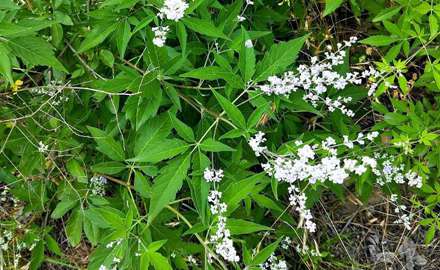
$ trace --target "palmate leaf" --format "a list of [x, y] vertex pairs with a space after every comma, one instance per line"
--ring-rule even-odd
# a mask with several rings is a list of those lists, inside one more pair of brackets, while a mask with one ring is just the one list
[[156, 163], [163, 160], [171, 158], [186, 151], [188, 149], [189, 145], [185, 142], [181, 140], [177, 139], [163, 139], [157, 141], [150, 147], [141, 152], [134, 158], [128, 161], [143, 162], [147, 162]]
[[246, 126], [246, 122], [244, 117], [240, 110], [231, 102], [227, 99], [215, 91], [213, 91], [213, 93], [223, 109], [227, 114], [230, 118], [232, 122], [241, 128], [245, 128]]
[[151, 223], [169, 202], [175, 199], [177, 193], [180, 189], [185, 178], [190, 165], [191, 155], [187, 153], [187, 155], [173, 160], [169, 162], [165, 168], [163, 168], [161, 174], [155, 180], [153, 185], [152, 196], [150, 203], [148, 219], [148, 224], [152, 224]]
[[165, 114], [162, 114], [146, 122], [146, 124], [138, 131], [137, 136], [135, 143], [134, 152], [136, 155], [140, 155], [140, 154], [148, 151], [148, 149], [152, 147], [156, 142], [165, 138], [170, 134], [172, 127], [169, 117]]
[[7, 43], [10, 48], [14, 54], [22, 59], [27, 63], [31, 65], [43, 65], [50, 66], [60, 71], [68, 72], [65, 68], [58, 60], [54, 55], [54, 49], [48, 42], [43, 39], [39, 37], [31, 36], [26, 37], [19, 37], [12, 39], [10, 39]]
[[264, 58], [257, 64], [256, 68], [255, 77], [255, 81], [258, 82], [266, 80], [270, 75], [278, 74], [279, 73], [284, 72], [287, 67], [295, 62], [298, 55], [308, 35], [307, 35], [285, 42], [281, 42], [272, 46], [269, 51], [265, 54]]
[[122, 146], [111, 137], [109, 136], [103, 131], [99, 129], [92, 127], [88, 127], [88, 128], [98, 145], [97, 150], [103, 153], [109, 157], [111, 159], [115, 161], [123, 161], [125, 158], [125, 154], [123, 149]]

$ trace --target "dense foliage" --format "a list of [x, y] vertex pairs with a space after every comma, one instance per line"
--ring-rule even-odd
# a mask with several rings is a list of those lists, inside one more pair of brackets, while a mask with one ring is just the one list
[[[439, 40], [440, 0], [332, 0], [234, 1], [195, 0], [0, 0], [0, 269], [369, 269], [374, 264], [350, 254], [344, 244], [352, 235], [342, 233], [357, 214], [366, 212], [369, 220], [361, 226], [378, 228], [386, 234], [389, 226], [406, 236], [422, 233], [425, 246], [433, 245], [440, 222], [438, 214], [440, 199], [440, 164], [439, 123], [440, 59]], [[374, 217], [367, 208], [370, 202], [379, 198], [385, 202], [387, 214]], [[351, 201], [363, 209], [339, 217], [336, 208]], [[430, 265], [422, 256], [413, 254], [415, 266]], [[335, 243], [342, 243], [344, 254], [338, 254]], [[337, 220], [347, 225], [340, 229]]]

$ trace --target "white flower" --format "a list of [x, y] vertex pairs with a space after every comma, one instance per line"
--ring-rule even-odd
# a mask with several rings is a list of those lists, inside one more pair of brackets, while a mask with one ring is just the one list
[[265, 134], [263, 132], [259, 131], [254, 137], [250, 138], [249, 142], [249, 145], [255, 153], [256, 156], [260, 156], [260, 154], [267, 150], [267, 147], [263, 146], [260, 145], [266, 141], [266, 140], [264, 137]]
[[165, 0], [164, 5], [160, 10], [160, 13], [157, 15], [161, 18], [165, 18], [164, 17], [170, 20], [177, 21], [178, 21], [182, 18], [183, 18], [185, 10], [190, 6], [184, 1], [182, 0]]
[[242, 22], [246, 20], [247, 19], [243, 16], [239, 15], [237, 17], [238, 22]]
[[91, 178], [89, 182], [89, 187], [91, 191], [92, 194], [100, 196], [104, 196], [105, 194], [105, 185], [107, 184], [107, 180], [105, 177], [101, 176], [95, 176]]
[[338, 43], [338, 51], [334, 52], [325, 52], [323, 60], [319, 61], [318, 57], [314, 56], [310, 59], [311, 65], [300, 65], [295, 74], [291, 71], [284, 73], [281, 77], [271, 76], [267, 79], [268, 83], [259, 86], [260, 90], [265, 94], [286, 95], [301, 89], [305, 92], [303, 99], [315, 107], [319, 104], [324, 104], [330, 112], [337, 110], [350, 117], [354, 116], [354, 112], [347, 108], [346, 104], [350, 102], [353, 98], [340, 96], [330, 97], [326, 95], [328, 88], [333, 88], [337, 90], [343, 90], [347, 85], [352, 84], [358, 85], [370, 77], [374, 77], [378, 75], [377, 71], [370, 67], [370, 69], [361, 73], [357, 72], [349, 72], [342, 75], [334, 68], [344, 62], [345, 54], [345, 48], [350, 47], [357, 39], [353, 37], [349, 41], [345, 41], [344, 44]]
[[245, 41], [245, 47], [248, 48], [253, 48], [253, 45], [252, 40], [249, 39]]
[[422, 178], [415, 173], [415, 172], [410, 171], [406, 173], [405, 176], [406, 177], [408, 181], [408, 185], [411, 186], [416, 186], [417, 188], [421, 188], [423, 183], [422, 182]]
[[377, 136], [378, 138], [379, 133], [377, 131], [373, 131], [373, 132], [368, 133], [366, 137], [367, 137], [368, 140], [373, 141]]
[[210, 210], [213, 215], [218, 215], [217, 229], [215, 233], [211, 235], [210, 240], [215, 246], [215, 252], [221, 256], [226, 260], [232, 262], [239, 262], [239, 257], [233, 245], [233, 242], [230, 238], [230, 231], [226, 227], [226, 218], [223, 214], [227, 211], [227, 205], [220, 200], [222, 195], [219, 191], [214, 190], [209, 193], [208, 201], [210, 204]]
[[104, 265], [100, 265], [99, 270], [108, 270], [108, 268]]
[[304, 160], [313, 159], [315, 155], [315, 154], [312, 148], [308, 145], [304, 145], [304, 146], [298, 149], [298, 155], [300, 159]]
[[166, 40], [166, 36], [169, 31], [169, 27], [167, 26], [161, 26], [157, 27], [153, 27], [152, 30], [154, 32], [155, 36], [152, 41], [155, 46], [162, 47], [165, 45]]
[[39, 141], [38, 146], [38, 150], [40, 153], [44, 153], [48, 151], [48, 145], [45, 144], [41, 141]]
[[213, 169], [205, 168], [204, 173], [204, 179], [208, 182], [220, 182], [224, 176], [223, 171], [222, 169], [217, 170]]

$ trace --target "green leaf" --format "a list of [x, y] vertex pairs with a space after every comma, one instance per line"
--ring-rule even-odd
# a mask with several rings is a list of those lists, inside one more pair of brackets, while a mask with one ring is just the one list
[[155, 252], [149, 252], [150, 262], [154, 267], [155, 270], [172, 270], [172, 268], [167, 259], [159, 253]]
[[76, 200], [63, 200], [58, 203], [51, 215], [51, 218], [56, 219], [58, 219], [65, 215], [66, 213], [74, 207], [76, 206], [77, 202]]
[[152, 197], [150, 201], [150, 205], [148, 215], [148, 224], [150, 224], [168, 203], [175, 199], [177, 193], [180, 189], [185, 178], [190, 165], [190, 161], [191, 155], [189, 154], [182, 157], [171, 161], [163, 168], [161, 173], [155, 180], [153, 186], [152, 193]]
[[175, 115], [170, 112], [168, 112], [169, 117], [170, 117], [173, 128], [175, 129], [178, 135], [187, 141], [192, 142], [196, 141], [195, 140], [195, 138], [193, 130], [183, 122], [178, 119]]
[[31, 256], [31, 260], [29, 265], [29, 269], [32, 270], [39, 270], [44, 260], [44, 242], [45, 241], [41, 240], [37, 242], [35, 246], [32, 250]]
[[308, 35], [307, 35], [285, 42], [281, 42], [277, 44], [271, 46], [270, 50], [266, 53], [263, 59], [257, 64], [256, 69], [255, 76], [255, 81], [258, 82], [266, 80], [269, 76], [280, 73], [285, 71], [287, 67], [295, 62], [298, 55]]
[[432, 13], [429, 17], [430, 35], [430, 39], [431, 39], [437, 35], [439, 30], [438, 21], [435, 15], [433, 14]]
[[232, 213], [239, 205], [240, 201], [248, 197], [252, 192], [258, 181], [265, 176], [261, 173], [259, 174], [253, 175], [244, 179], [237, 181], [235, 181], [224, 190], [222, 198], [228, 206], [228, 213]]
[[152, 189], [150, 183], [145, 176], [141, 173], [137, 171], [136, 170], [135, 175], [134, 190], [138, 192], [141, 196], [145, 198], [149, 198], [151, 197]]
[[105, 132], [99, 129], [92, 127], [89, 126], [87, 127], [94, 138], [98, 145], [97, 150], [108, 156], [111, 159], [115, 161], [123, 161], [125, 158], [125, 154], [123, 149], [121, 145], [115, 141], [112, 137], [108, 136]]
[[433, 133], [429, 132], [426, 130], [424, 130], [421, 135], [420, 140], [423, 144], [430, 146], [432, 145], [432, 141], [436, 139], [440, 135]]
[[167, 114], [162, 114], [149, 120], [144, 125], [137, 133], [134, 150], [135, 155], [148, 151], [148, 149], [153, 147], [157, 142], [165, 138], [170, 134], [172, 127], [170, 119]]
[[27, 37], [20, 37], [9, 40], [7, 44], [10, 46], [14, 54], [21, 58], [26, 62], [32, 65], [43, 65], [50, 66], [60, 71], [68, 72], [65, 68], [58, 60], [54, 55], [53, 51], [54, 49], [51, 44], [39, 37], [29, 36]]
[[67, 222], [65, 229], [66, 235], [69, 242], [71, 246], [76, 246], [80, 243], [81, 237], [83, 220], [83, 216], [80, 209], [76, 209], [78, 210], [74, 211]]
[[63, 254], [60, 247], [59, 246], [57, 242], [51, 235], [47, 234], [46, 233], [45, 239], [46, 245], [49, 251], [50, 251], [55, 254], [59, 256], [63, 256]]
[[87, 175], [83, 169], [78, 161], [74, 159], [72, 159], [67, 162], [66, 167], [68, 171], [72, 176], [76, 177], [78, 181], [82, 183], [86, 183], [88, 182], [88, 178]]
[[389, 19], [395, 15], [398, 14], [402, 7], [400, 6], [396, 7], [388, 8], [382, 10], [381, 12], [374, 17], [372, 21], [374, 22], [378, 22], [383, 21]]
[[384, 116], [384, 120], [389, 124], [394, 125], [398, 125], [404, 122], [408, 119], [407, 117], [401, 114], [394, 112], [390, 113], [386, 113]]
[[216, 27], [210, 20], [194, 18], [186, 18], [182, 20], [185, 25], [192, 30], [201, 34], [211, 37], [216, 38], [220, 38], [228, 40], [230, 39], [225, 35], [221, 29]]
[[433, 68], [432, 70], [434, 79], [437, 87], [437, 91], [440, 91], [440, 72], [436, 69], [438, 68]]
[[283, 210], [277, 203], [270, 198], [260, 194], [255, 194], [251, 195], [252, 198], [260, 207], [274, 210], [282, 212]]
[[278, 240], [271, 244], [267, 246], [263, 249], [256, 255], [252, 261], [252, 265], [259, 265], [265, 262], [274, 252], [278, 247], [282, 239], [283, 238], [279, 238]]
[[341, 6], [344, 1], [345, 0], [325, 0], [325, 9], [323, 15], [324, 16], [326, 16], [332, 13], [338, 8]]
[[117, 28], [118, 24], [114, 23], [115, 24], [103, 24], [99, 25], [86, 35], [86, 36], [84, 40], [81, 44], [78, 50], [78, 53], [81, 53], [93, 48], [103, 42], [109, 34], [110, 35]]
[[391, 44], [397, 41], [399, 41], [399, 39], [394, 37], [382, 35], [374, 35], [360, 41], [360, 43], [378, 47], [382, 46], [386, 46]]
[[435, 226], [435, 224], [432, 224], [427, 231], [425, 235], [425, 244], [427, 244], [431, 243], [434, 238], [436, 229]]
[[176, 32], [181, 48], [183, 56], [184, 55], [186, 54], [187, 42], [187, 36], [188, 36], [186, 31], [185, 26], [182, 22], [177, 22], [176, 24], [176, 28], [177, 32]]
[[205, 151], [214, 152], [233, 151], [235, 151], [236, 150], [232, 148], [227, 145], [215, 140], [212, 138], [207, 138], [200, 144], [200, 148]]
[[124, 20], [126, 21], [119, 23], [115, 33], [116, 37], [116, 42], [120, 57], [124, 59], [125, 52], [127, 48], [128, 43], [130, 40], [132, 34], [128, 20]]
[[244, 117], [240, 110], [227, 99], [218, 93], [214, 90], [213, 91], [213, 92], [217, 100], [220, 104], [223, 109], [229, 117], [234, 124], [241, 128], [245, 129], [246, 127], [246, 122]]
[[398, 77], [398, 81], [400, 89], [401, 89], [404, 95], [408, 94], [409, 90], [408, 83], [404, 75], [402, 75]]
[[[252, 77], [255, 72], [255, 54], [253, 46], [249, 35], [242, 25], [242, 45], [240, 51], [239, 66], [242, 77], [245, 82], [248, 82]], [[246, 46], [248, 45], [252, 45], [252, 46]], [[251, 44], [246, 44], [249, 43]]]
[[117, 174], [124, 170], [126, 167], [127, 166], [123, 163], [115, 161], [110, 161], [108, 162], [104, 162], [96, 164], [91, 166], [91, 170], [94, 172], [99, 173], [113, 175]]
[[204, 67], [192, 70], [186, 73], [180, 75], [181, 77], [188, 78], [193, 78], [201, 80], [214, 80], [223, 79], [232, 86], [238, 88], [242, 88], [244, 85], [244, 83], [240, 77], [228, 70], [217, 66], [207, 66], [209, 67]]
[[272, 228], [252, 222], [240, 219], [227, 218], [227, 222], [226, 226], [230, 231], [232, 236], [233, 235], [248, 234], [260, 231], [274, 230]]
[[11, 63], [8, 55], [8, 51], [0, 42], [0, 73], [3, 74], [11, 85], [14, 83], [11, 71]]
[[147, 162], [156, 163], [163, 160], [171, 158], [186, 151], [188, 149], [189, 145], [185, 142], [181, 140], [177, 139], [164, 139], [154, 143], [151, 147], [140, 153], [134, 158], [128, 161], [143, 162]]
[[52, 21], [37, 19], [28, 19], [17, 23], [11, 23], [4, 21], [0, 23], [0, 36], [9, 38], [24, 37], [28, 37], [38, 31], [45, 28], [49, 27], [56, 22]]

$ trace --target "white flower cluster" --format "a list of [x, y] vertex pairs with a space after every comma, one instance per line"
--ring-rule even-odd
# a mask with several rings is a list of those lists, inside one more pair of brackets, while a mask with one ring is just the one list
[[178, 22], [182, 17], [183, 18], [185, 10], [190, 6], [184, 1], [182, 0], [165, 0], [163, 7], [160, 10], [158, 17], [162, 19], [165, 18], [171, 20]]
[[154, 32], [155, 36], [152, 41], [154, 45], [155, 45], [158, 47], [163, 47], [165, 44], [166, 40], [166, 36], [169, 31], [169, 27], [167, 26], [161, 26], [157, 27], [153, 27], [152, 30]]
[[287, 264], [285, 260], [280, 259], [273, 254], [272, 254], [265, 263], [264, 263], [260, 265], [260, 269], [265, 270], [286, 270], [288, 269]]
[[303, 99], [315, 107], [319, 104], [324, 104], [330, 112], [338, 109], [344, 114], [351, 117], [354, 116], [354, 112], [345, 106], [353, 99], [350, 97], [343, 97], [339, 96], [335, 98], [330, 98], [327, 94], [329, 89], [343, 90], [347, 85], [352, 84], [359, 85], [367, 79], [377, 77], [381, 74], [371, 67], [361, 73], [357, 72], [350, 72], [343, 75], [339, 74], [334, 68], [339, 65], [344, 63], [344, 59], [346, 55], [345, 49], [349, 48], [357, 41], [357, 37], [351, 37], [349, 41], [344, 41], [344, 45], [340, 43], [337, 44], [338, 48], [337, 52], [325, 52], [325, 58], [319, 62], [318, 57], [311, 57], [311, 65], [300, 65], [296, 73], [289, 71], [285, 73], [280, 77], [276, 76], [269, 76], [267, 84], [259, 86], [260, 90], [266, 94], [284, 95], [288, 95], [301, 89], [305, 92]]
[[[172, 20], [176, 22], [183, 18], [185, 11], [189, 6], [185, 1], [181, 0], [165, 0], [163, 7], [159, 11], [157, 15], [160, 19], [165, 19]], [[159, 47], [163, 47], [166, 41], [166, 37], [169, 31], [169, 26], [158, 26], [152, 28], [153, 33], [154, 31], [155, 36], [152, 41], [155, 46]]]
[[305, 222], [304, 223], [304, 227], [307, 231], [311, 232], [315, 232], [316, 230], [316, 225], [313, 221], [313, 217], [311, 211], [307, 209], [305, 204], [307, 199], [306, 195], [293, 185], [291, 185], [288, 189], [289, 195], [289, 199], [290, 205], [294, 206], [294, 210], [298, 212], [303, 218]]
[[[218, 216], [217, 228], [215, 234], [210, 235], [210, 242], [215, 245], [215, 252], [226, 260], [230, 262], [239, 262], [239, 257], [235, 248], [234, 248], [232, 239], [230, 237], [231, 235], [229, 229], [226, 228], [226, 222], [227, 220], [224, 214], [226, 213], [227, 209], [227, 204], [221, 201], [222, 193], [216, 190], [212, 190], [208, 197], [208, 201], [210, 205], [210, 210], [212, 214]], [[204, 172], [204, 177], [207, 182], [220, 182], [223, 177], [223, 170], [219, 169], [218, 170], [206, 168]]]
[[39, 141], [38, 146], [38, 150], [40, 153], [44, 153], [48, 151], [48, 145], [45, 144], [41, 141]]
[[[14, 230], [0, 230], [0, 256], [4, 252], [9, 253], [10, 257], [14, 259], [12, 261], [14, 267], [9, 269], [19, 269], [19, 264], [24, 254], [28, 254], [36, 245], [36, 243], [41, 240], [38, 238], [34, 238], [32, 243], [30, 245], [23, 239], [19, 239], [18, 236]], [[17, 229], [22, 229], [25, 227], [20, 223], [17, 224]], [[24, 229], [25, 233], [26, 233], [30, 230]]]
[[398, 215], [398, 219], [393, 222], [395, 224], [403, 224], [407, 230], [411, 230], [412, 228], [411, 223], [414, 218], [414, 213], [410, 212], [408, 214], [407, 207], [404, 205], [398, 204], [397, 201], [397, 196], [396, 194], [392, 194], [390, 199], [395, 205], [396, 203], [396, 207], [394, 210], [395, 214]]
[[216, 170], [214, 169], [205, 168], [204, 173], [204, 179], [208, 182], [220, 182], [222, 179], [224, 175], [223, 172], [223, 170], [221, 169]]
[[[269, 151], [263, 144], [265, 141], [263, 132], [259, 132], [249, 140], [249, 145], [254, 151], [256, 156], [264, 155], [269, 161], [261, 165], [267, 174], [273, 177], [280, 182], [285, 182], [289, 184], [289, 202], [304, 220], [303, 226], [310, 232], [315, 232], [316, 228], [311, 211], [307, 209], [305, 203], [307, 199], [305, 194], [298, 189], [294, 184], [298, 182], [305, 181], [311, 184], [328, 181], [337, 184], [341, 184], [352, 175], [363, 175], [370, 168], [377, 178], [377, 182], [381, 185], [386, 182], [395, 182], [401, 184], [407, 182], [409, 186], [415, 186], [420, 188], [422, 184], [422, 178], [412, 171], [403, 174], [403, 165], [399, 167], [393, 167], [391, 161], [386, 160], [382, 163], [376, 154], [374, 158], [369, 156], [358, 156], [347, 158], [352, 154], [346, 150], [352, 149], [355, 145], [364, 146], [368, 142], [372, 142], [380, 135], [376, 131], [365, 134], [359, 133], [355, 140], [350, 140], [348, 136], [344, 136], [339, 144], [330, 136], [319, 144], [305, 144], [299, 140], [295, 142], [296, 151], [281, 155]], [[383, 169], [379, 168], [383, 165]]]
[[221, 201], [222, 193], [215, 190], [210, 192], [208, 199], [209, 204], [210, 202], [210, 209], [212, 214], [218, 216], [217, 229], [214, 235], [213, 233], [210, 238], [210, 242], [215, 245], [215, 252], [226, 260], [230, 262], [239, 262], [239, 257], [235, 248], [234, 248], [232, 239], [230, 237], [231, 235], [229, 229], [226, 228], [226, 223], [227, 219], [224, 215], [227, 209], [227, 205]]
[[264, 137], [264, 133], [260, 131], [257, 134], [248, 141], [249, 145], [252, 149], [254, 152], [256, 156], [260, 156], [261, 154], [262, 153], [267, 150], [267, 147], [262, 145], [266, 140]]
[[292, 241], [290, 237], [286, 237], [282, 239], [281, 244], [281, 248], [285, 250], [288, 250], [292, 244]]
[[107, 180], [105, 177], [101, 176], [95, 176], [91, 178], [89, 182], [89, 187], [93, 195], [104, 196], [105, 194], [105, 185], [107, 184]]
[[36, 87], [31, 89], [30, 92], [37, 95], [46, 96], [49, 98], [48, 103], [49, 104], [53, 106], [57, 106], [66, 102], [70, 99], [68, 95], [64, 94], [64, 90], [70, 86], [62, 83], [64, 82], [60, 81], [50, 81], [47, 86]]
[[0, 193], [0, 202], [3, 208], [4, 206], [5, 208], [6, 203], [12, 203], [12, 207], [16, 208], [17, 207], [19, 206], [19, 202], [10, 191], [10, 188], [6, 185], [2, 185], [0, 188], [1, 192]]
[[375, 160], [380, 160], [383, 162], [378, 162], [381, 164], [381, 168], [377, 167], [371, 171], [377, 176], [377, 183], [382, 186], [388, 183], [393, 183], [402, 184], [407, 183], [411, 187], [421, 188], [423, 183], [422, 177], [416, 173], [410, 170], [405, 173], [405, 167], [403, 163], [397, 166], [392, 164], [395, 160], [393, 156], [385, 154], [381, 156], [377, 154], [375, 156]]
[[189, 254], [186, 258], [186, 261], [191, 265], [197, 266], [198, 264], [197, 260], [194, 256], [190, 255]]

